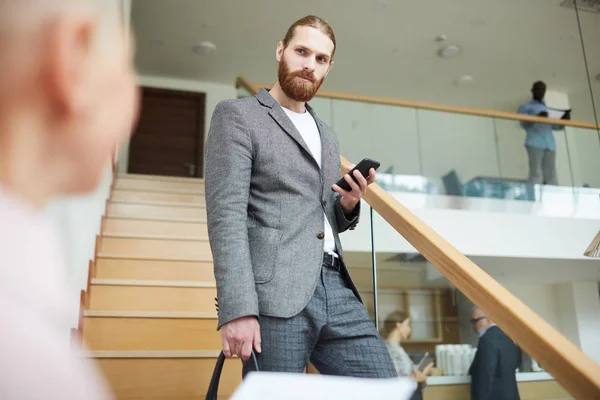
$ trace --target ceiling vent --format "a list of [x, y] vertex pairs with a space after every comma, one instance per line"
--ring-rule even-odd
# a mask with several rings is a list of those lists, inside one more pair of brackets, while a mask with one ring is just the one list
[[574, 8], [576, 2], [577, 4], [577, 8], [583, 11], [595, 12], [598, 13], [600, 12], [600, 0], [565, 0], [561, 3], [561, 7]]

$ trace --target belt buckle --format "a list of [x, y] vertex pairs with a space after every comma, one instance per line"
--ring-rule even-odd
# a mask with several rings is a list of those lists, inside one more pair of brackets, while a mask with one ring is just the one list
[[337, 263], [337, 268], [336, 268], [338, 272], [341, 272], [342, 262], [340, 257], [338, 257], [337, 259], [336, 257]]
[[340, 272], [341, 268], [341, 264], [340, 259], [329, 253], [324, 253], [324, 262], [325, 260], [324, 265], [339, 272]]

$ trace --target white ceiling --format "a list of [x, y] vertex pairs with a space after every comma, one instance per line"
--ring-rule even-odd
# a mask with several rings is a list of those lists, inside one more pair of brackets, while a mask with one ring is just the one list
[[[133, 0], [132, 23], [137, 39], [137, 66], [140, 74], [193, 79], [232, 84], [239, 74], [252, 81], [273, 82], [276, 78], [275, 47], [293, 21], [307, 14], [317, 14], [328, 20], [335, 30], [338, 44], [334, 68], [322, 88], [328, 90], [512, 111], [528, 97], [531, 83], [539, 79], [546, 80], [550, 90], [565, 91], [570, 95], [574, 119], [592, 121], [593, 115], [578, 29], [574, 10], [560, 7], [561, 0], [432, 0], [426, 1], [378, 0]], [[597, 107], [600, 112], [600, 81], [594, 79], [600, 72], [600, 13], [580, 12]], [[441, 59], [436, 54], [441, 45], [433, 39], [441, 33], [448, 35], [448, 43], [458, 43], [463, 49], [462, 54], [453, 59]], [[211, 41], [218, 46], [217, 52], [208, 56], [198, 56], [191, 49], [200, 41]], [[473, 75], [474, 83], [458, 88], [452, 83], [463, 74]]]

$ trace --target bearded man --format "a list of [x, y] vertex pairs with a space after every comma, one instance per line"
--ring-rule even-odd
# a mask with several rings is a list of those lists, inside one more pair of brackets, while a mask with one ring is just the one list
[[333, 130], [318, 118], [308, 104], [332, 68], [336, 44], [334, 32], [327, 22], [317, 16], [307, 16], [295, 22], [277, 46], [276, 57], [279, 64], [278, 79], [270, 91], [263, 89], [254, 97], [223, 101], [215, 108], [206, 147], [206, 194], [208, 230], [213, 257], [218, 299], [218, 316], [224, 354], [228, 357], [239, 356], [244, 360], [244, 375], [255, 366], [247, 361], [255, 349], [260, 371], [302, 372], [309, 361], [323, 374], [385, 378], [397, 376], [391, 359], [347, 271], [338, 234], [355, 227], [358, 222], [361, 198], [376, 176], [372, 168], [367, 179], [355, 171], [356, 183], [347, 173], [344, 177], [352, 190], [346, 191], [335, 185], [340, 173], [340, 154], [338, 141]]

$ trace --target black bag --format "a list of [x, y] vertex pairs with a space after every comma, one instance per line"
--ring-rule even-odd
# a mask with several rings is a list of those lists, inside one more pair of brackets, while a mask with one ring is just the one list
[[[226, 358], [222, 350], [217, 360], [213, 374], [207, 391], [206, 400], [217, 400], [217, 396], [218, 388], [223, 366]], [[251, 357], [254, 363], [255, 371], [259, 371], [257, 359], [254, 350], [252, 350]]]

